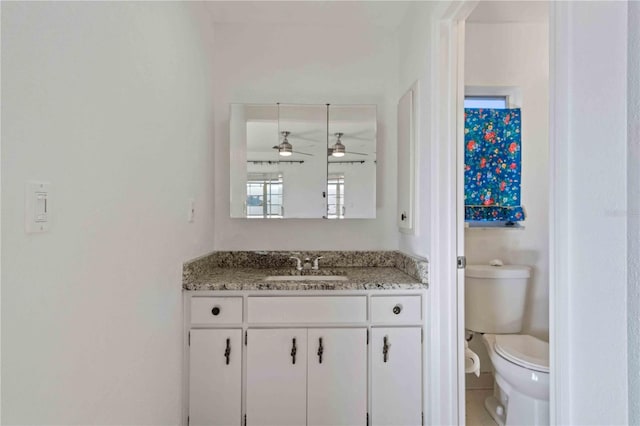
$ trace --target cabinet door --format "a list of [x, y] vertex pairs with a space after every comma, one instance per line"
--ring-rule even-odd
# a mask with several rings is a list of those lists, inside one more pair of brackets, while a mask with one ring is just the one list
[[298, 426], [306, 424], [307, 330], [303, 329], [248, 329], [247, 351], [246, 412], [248, 425], [275, 426]]
[[397, 130], [397, 148], [398, 152], [397, 161], [397, 191], [398, 197], [397, 204], [398, 208], [397, 219], [398, 226], [401, 232], [406, 233], [413, 233], [414, 225], [414, 203], [415, 171], [415, 119], [417, 83], [414, 83], [410, 90], [405, 93], [398, 103]]
[[372, 410], [372, 425], [420, 425], [422, 421], [422, 354], [421, 332], [419, 327], [405, 327], [401, 328], [372, 328], [371, 350], [372, 376]]
[[366, 329], [362, 328], [357, 329], [353, 328], [335, 329], [308, 329], [308, 402], [307, 425], [351, 425], [366, 424], [367, 402], [367, 356]]
[[189, 391], [189, 415], [190, 425], [241, 425], [241, 391], [242, 379], [241, 374], [242, 330], [206, 329], [196, 329], [190, 331], [190, 368]]

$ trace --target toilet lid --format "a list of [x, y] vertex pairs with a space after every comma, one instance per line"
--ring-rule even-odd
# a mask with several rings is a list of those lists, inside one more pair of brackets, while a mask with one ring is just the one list
[[508, 360], [531, 370], [548, 373], [549, 371], [549, 344], [532, 336], [526, 335], [496, 335], [495, 348], [497, 353]]

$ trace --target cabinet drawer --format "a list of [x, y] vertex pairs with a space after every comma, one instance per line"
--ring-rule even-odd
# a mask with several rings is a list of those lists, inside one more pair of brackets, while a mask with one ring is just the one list
[[248, 322], [253, 323], [347, 323], [366, 322], [367, 317], [366, 296], [309, 296], [305, 297], [248, 297]]
[[415, 296], [371, 296], [371, 314], [372, 322], [398, 323], [415, 322], [420, 321], [422, 317], [421, 297], [417, 295]]
[[242, 323], [242, 297], [191, 297], [191, 324], [217, 324]]

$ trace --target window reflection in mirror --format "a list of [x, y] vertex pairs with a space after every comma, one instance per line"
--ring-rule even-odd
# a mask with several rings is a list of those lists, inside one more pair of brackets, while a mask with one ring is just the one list
[[329, 219], [344, 218], [345, 213], [344, 200], [344, 175], [342, 174], [329, 175], [327, 193], [327, 216]]
[[276, 174], [272, 175], [268, 174], [254, 173], [249, 173], [247, 183], [247, 197], [246, 204], [247, 208], [246, 215], [247, 218], [280, 218], [284, 217], [283, 204], [283, 182], [282, 175]]

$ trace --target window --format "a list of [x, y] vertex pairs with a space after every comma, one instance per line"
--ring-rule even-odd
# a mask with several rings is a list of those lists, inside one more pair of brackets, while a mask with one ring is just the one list
[[327, 192], [328, 196], [327, 203], [327, 218], [345, 218], [344, 193], [344, 174], [335, 175], [329, 175]]
[[476, 108], [499, 109], [504, 109], [508, 107], [508, 101], [507, 96], [465, 96], [464, 104], [464, 108]]
[[488, 222], [510, 226], [525, 219], [524, 209], [521, 205], [521, 110], [517, 108], [509, 108], [509, 96], [501, 93], [485, 95], [475, 93], [465, 97], [465, 145], [464, 149], [465, 155], [464, 179], [465, 185], [465, 222], [484, 224]]
[[522, 92], [520, 88], [515, 86], [465, 86], [465, 99], [464, 108], [491, 108], [495, 109], [518, 108], [522, 106]]
[[246, 216], [249, 218], [283, 218], [283, 179], [281, 174], [249, 174], [247, 183]]

